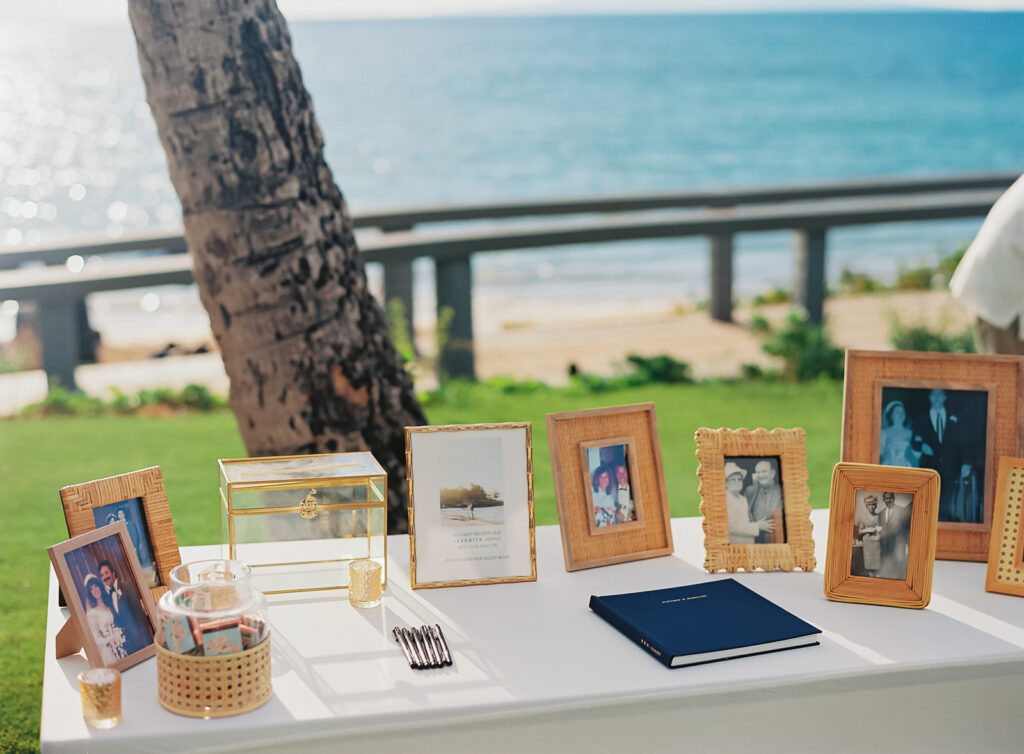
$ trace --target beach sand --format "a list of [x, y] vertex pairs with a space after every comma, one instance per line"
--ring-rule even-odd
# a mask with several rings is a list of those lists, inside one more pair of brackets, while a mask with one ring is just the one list
[[[532, 304], [528, 312], [476, 302], [476, 365], [479, 378], [507, 375], [520, 379], [535, 378], [555, 385], [567, 382], [570, 364], [582, 371], [609, 376], [623, 371], [627, 353], [652, 356], [664, 353], [691, 364], [695, 378], [738, 376], [743, 363], [773, 367], [773, 359], [761, 351], [761, 339], [748, 328], [755, 310], [746, 305], [736, 309], [733, 323], [715, 322], [704, 311], [687, 311], [676, 301], [648, 301], [643, 304], [603, 302], [599, 312], [565, 304]], [[75, 377], [85, 392], [109, 398], [111, 386], [128, 393], [155, 387], [180, 388], [191, 382], [207, 385], [215, 393], [226, 395], [229, 384], [211, 334], [196, 326], [193, 315], [187, 333], [174, 330], [173, 319], [163, 328], [119, 330], [112, 319], [101, 332], [100, 364], [79, 366]], [[838, 346], [855, 349], [890, 349], [889, 332], [894, 315], [905, 325], [921, 323], [958, 332], [969, 325], [969, 318], [946, 290], [893, 292], [827, 299], [825, 309], [828, 329]], [[14, 414], [24, 404], [42, 399], [46, 389], [45, 375], [39, 370], [0, 376], [0, 414]], [[160, 359], [146, 358], [172, 342], [191, 350], [204, 344], [212, 352], [198, 355], [175, 355]], [[772, 323], [782, 322], [790, 308], [786, 303], [759, 308]], [[417, 346], [426, 354], [432, 349], [430, 332], [417, 332]], [[421, 390], [434, 386], [427, 375], [417, 384]]]

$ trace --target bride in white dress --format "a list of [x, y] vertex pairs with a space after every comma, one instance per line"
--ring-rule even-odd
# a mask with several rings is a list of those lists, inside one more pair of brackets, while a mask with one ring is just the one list
[[[913, 433], [911, 427], [907, 426], [907, 416], [905, 406], [902, 401], [895, 400], [888, 403], [883, 410], [880, 449], [880, 464], [892, 466], [911, 467], [919, 467], [922, 450], [915, 450], [912, 446], [912, 439]], [[926, 452], [930, 452], [930, 448], [925, 444], [922, 449]]]
[[86, 591], [86, 616], [90, 629], [99, 648], [104, 665], [110, 666], [127, 656], [124, 646], [125, 636], [122, 628], [116, 625], [112, 611], [104, 600], [104, 587], [97, 576], [90, 574], [85, 577], [84, 584]]

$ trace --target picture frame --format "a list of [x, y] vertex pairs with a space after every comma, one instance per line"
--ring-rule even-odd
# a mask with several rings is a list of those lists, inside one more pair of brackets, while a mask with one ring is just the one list
[[999, 461], [988, 562], [985, 587], [987, 591], [1024, 597], [1024, 525], [1021, 520], [1024, 515], [1024, 458], [1003, 456]]
[[48, 548], [48, 553], [62, 591], [66, 595], [70, 618], [56, 638], [57, 658], [76, 653], [83, 647], [90, 667], [109, 667], [123, 671], [155, 654], [154, 638], [157, 628], [155, 605], [125, 523], [118, 521], [76, 536]]
[[530, 423], [479, 424], [405, 427], [406, 442], [411, 585], [414, 589], [537, 581], [532, 459], [532, 436]]
[[[700, 509], [704, 517], [705, 547], [705, 569], [710, 573], [744, 571], [801, 570], [810, 573], [816, 566], [811, 520], [806, 451], [806, 432], [802, 429], [720, 429], [700, 428], [694, 433], [697, 449]], [[759, 521], [769, 522], [770, 530], [756, 526]]]
[[654, 403], [644, 403], [546, 414], [546, 424], [565, 568], [571, 571], [672, 554], [674, 548]]
[[[986, 562], [988, 557], [998, 457], [1024, 455], [1022, 429], [1024, 422], [1024, 356], [865, 351], [847, 350], [844, 391], [841, 461], [914, 467], [930, 467], [939, 471], [941, 480], [936, 558]], [[942, 417], [932, 413], [932, 402], [941, 400]]]
[[[936, 470], [840, 462], [834, 467], [831, 486], [829, 528], [824, 581], [825, 595], [829, 600], [910, 608], [924, 608], [929, 603], [937, 539], [937, 518], [940, 478]], [[870, 537], [877, 546], [873, 554], [866, 549]]]
[[182, 563], [160, 466], [154, 466], [140, 470], [63, 487], [59, 490], [69, 537], [74, 537], [96, 529], [109, 518], [124, 520], [154, 602], [169, 588], [169, 571]]

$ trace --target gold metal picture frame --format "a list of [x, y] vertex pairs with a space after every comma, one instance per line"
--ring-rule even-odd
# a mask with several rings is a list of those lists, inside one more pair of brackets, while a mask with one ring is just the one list
[[[939, 488], [939, 475], [935, 470], [840, 462], [834, 467], [831, 488], [829, 530], [825, 568], [824, 591], [827, 598], [836, 601], [913, 608], [923, 608], [929, 603], [937, 537], [937, 515]], [[900, 554], [903, 577], [855, 575], [853, 563], [857, 525], [857, 496], [869, 491], [881, 494], [867, 497], [869, 501], [882, 495], [911, 496], [909, 517], [903, 514], [904, 537], [898, 544], [906, 550]]]
[[415, 589], [537, 581], [533, 485], [532, 436], [530, 423], [481, 424], [405, 427], [406, 440], [411, 588]]
[[[977, 502], [972, 515], [960, 518], [947, 500], [961, 486], [956, 472], [941, 472], [940, 501], [936, 558], [979, 561], [988, 560], [995, 488], [997, 459], [1002, 456], [1021, 456], [1024, 448], [1024, 357], [937, 353], [850, 351], [846, 355], [841, 461], [874, 464], [882, 461], [882, 431], [885, 422], [883, 399], [894, 392], [930, 396], [933, 391], [948, 395], [951, 402], [959, 395], [980, 397], [985, 409], [959, 410], [948, 402], [949, 426], [959, 432], [965, 427], [972, 435], [970, 441], [961, 443], [978, 457], [952, 468], [971, 467], [962, 489], [974, 488]], [[904, 406], [904, 417], [910, 433], [910, 460], [894, 465], [927, 467], [942, 452], [930, 447], [919, 429], [928, 411], [919, 412], [916, 426], [911, 408]], [[977, 494], [977, 487], [983, 488], [983, 494]]]
[[[673, 546], [670, 518], [654, 403], [641, 404], [546, 414], [546, 425], [566, 571], [571, 571], [672, 554]], [[588, 449], [624, 447], [635, 517], [611, 525], [597, 526], [588, 456]]]
[[[182, 563], [160, 466], [155, 466], [136, 471], [60, 488], [60, 494], [69, 536], [74, 537], [98, 528], [94, 515], [95, 510], [109, 507], [113, 510], [119, 503], [137, 500], [137, 510], [142, 520], [132, 522], [148, 543], [152, 554], [157, 584], [149, 589], [154, 602], [169, 588], [169, 571]], [[140, 547], [139, 543], [133, 541], [133, 546]]]
[[[807, 482], [806, 437], [804, 429], [721, 429], [699, 428], [695, 434], [697, 449], [700, 509], [704, 517], [705, 548], [706, 554], [704, 566], [708, 573], [763, 570], [813, 571], [816, 565], [810, 518], [809, 488]], [[733, 458], [754, 459], [779, 459], [778, 477], [783, 499], [782, 515], [777, 517], [776, 528], [785, 532], [784, 542], [771, 543], [735, 543], [736, 536], [731, 536], [726, 483], [726, 462]]]
[[[66, 595], [70, 616], [67, 623], [57, 634], [55, 645], [57, 659], [68, 656], [84, 648], [90, 666], [124, 670], [154, 655], [153, 636], [156, 630], [155, 603], [148, 588], [125, 523], [119, 521], [71, 538], [48, 548], [48, 553], [62, 591]], [[103, 565], [112, 568], [116, 581], [111, 592], [103, 583]], [[112, 592], [118, 594], [117, 604], [113, 604]], [[92, 586], [100, 587], [90, 597]]]
[[999, 463], [987, 573], [985, 587], [987, 591], [1024, 597], [1024, 458], [1002, 457]]

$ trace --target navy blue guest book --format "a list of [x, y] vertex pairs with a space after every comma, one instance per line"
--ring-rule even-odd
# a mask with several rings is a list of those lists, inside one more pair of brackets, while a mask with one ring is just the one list
[[665, 589], [604, 596], [591, 596], [589, 608], [668, 667], [681, 667], [819, 644], [816, 637], [821, 631], [732, 579], [721, 580]]

